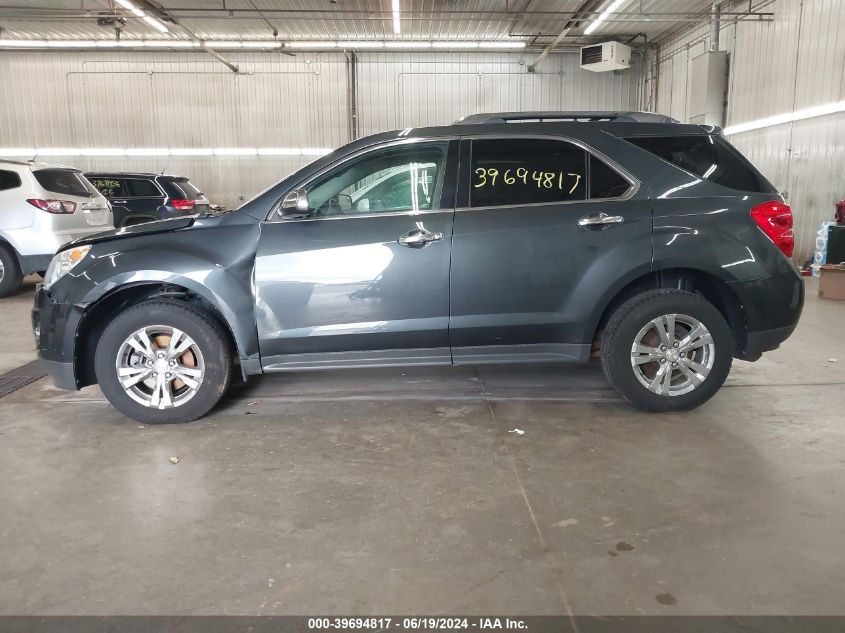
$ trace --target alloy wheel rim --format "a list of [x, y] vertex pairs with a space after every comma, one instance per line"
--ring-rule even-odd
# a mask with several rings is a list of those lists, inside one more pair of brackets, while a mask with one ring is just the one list
[[0, 261], [0, 282], [2, 282], [4, 278], [5, 274], [5, 267], [2, 261]]
[[642, 327], [635, 337], [631, 350], [631, 365], [637, 380], [652, 393], [664, 396], [679, 396], [693, 391], [705, 381], [713, 367], [715, 359], [715, 345], [711, 334], [705, 325], [693, 317], [681, 314], [666, 314], [653, 319]]
[[116, 358], [116, 370], [119, 383], [127, 395], [142, 406], [157, 409], [167, 409], [182, 406], [193, 398], [199, 390], [204, 380], [205, 368], [203, 355], [195, 341], [185, 333], [177, 328], [163, 325], [153, 325], [138, 329], [125, 339], [119, 348]]

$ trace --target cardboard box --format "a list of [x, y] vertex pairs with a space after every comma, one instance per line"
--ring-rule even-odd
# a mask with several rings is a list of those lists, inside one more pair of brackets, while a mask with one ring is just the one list
[[821, 276], [819, 281], [818, 294], [820, 298], [845, 300], [845, 266], [833, 265], [824, 265], [820, 267]]

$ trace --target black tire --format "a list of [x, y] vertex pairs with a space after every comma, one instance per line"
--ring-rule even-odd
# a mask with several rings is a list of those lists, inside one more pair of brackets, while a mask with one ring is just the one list
[[[232, 353], [228, 337], [217, 320], [195, 306], [183, 302], [166, 300], [151, 300], [130, 307], [118, 315], [105, 329], [98, 343], [95, 355], [95, 371], [101, 390], [112, 405], [129, 418], [147, 424], [184, 423], [200, 418], [213, 408], [227, 390], [230, 383], [232, 371]], [[116, 365], [117, 356], [124, 341], [135, 331], [152, 325], [162, 325], [180, 329], [197, 344], [204, 360], [205, 370], [203, 381], [191, 399], [178, 406], [162, 409], [151, 408], [133, 400], [124, 390], [118, 379]]]
[[[659, 412], [689, 410], [706, 402], [718, 391], [727, 377], [732, 364], [732, 333], [723, 316], [717, 308], [701, 296], [689, 292], [672, 289], [661, 289], [642, 293], [633, 297], [620, 306], [611, 316], [605, 329], [602, 341], [602, 366], [608, 380], [624, 398], [640, 409]], [[714, 345], [713, 365], [705, 379], [689, 392], [672, 396], [655, 393], [640, 382], [632, 365], [632, 347], [639, 332], [649, 321], [668, 314], [687, 315], [697, 320], [709, 330]]]
[[0, 268], [0, 298], [14, 294], [20, 288], [23, 277], [18, 260], [13, 250], [4, 244], [0, 244], [0, 264], [2, 264], [2, 268]]

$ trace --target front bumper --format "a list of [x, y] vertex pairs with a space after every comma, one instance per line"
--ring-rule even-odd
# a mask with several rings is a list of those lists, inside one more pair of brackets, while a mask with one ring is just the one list
[[41, 283], [37, 287], [34, 306], [32, 312], [32, 325], [40, 362], [53, 379], [57, 387], [61, 389], [76, 390], [80, 387], [76, 373], [75, 360], [76, 335], [83, 312], [78, 306], [56, 302]]

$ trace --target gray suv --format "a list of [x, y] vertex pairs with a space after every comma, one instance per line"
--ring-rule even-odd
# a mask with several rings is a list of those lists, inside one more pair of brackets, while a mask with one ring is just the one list
[[141, 422], [183, 422], [202, 416], [216, 404], [236, 375], [334, 368], [533, 362], [584, 362], [599, 356], [608, 380], [634, 405], [652, 411], [686, 410], [704, 403], [722, 386], [734, 358], [753, 361], [785, 340], [795, 328], [803, 305], [803, 282], [790, 257], [793, 246], [791, 211], [768, 181], [712, 127], [681, 124], [652, 113], [505, 113], [473, 116], [450, 126], [384, 133], [358, 140], [305, 167], [225, 216], [180, 218], [140, 225], [73, 243], [57, 255], [36, 298], [32, 319], [42, 360], [59, 387], [73, 390], [96, 382], [118, 410]]

